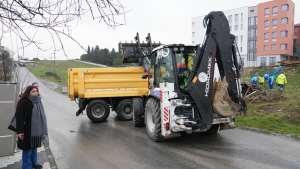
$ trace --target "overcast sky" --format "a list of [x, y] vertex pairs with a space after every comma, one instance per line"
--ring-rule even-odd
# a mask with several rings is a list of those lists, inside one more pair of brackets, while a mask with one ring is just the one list
[[[82, 20], [73, 32], [73, 36], [86, 50], [88, 45], [92, 47], [98, 45], [102, 48], [108, 48], [110, 51], [113, 47], [118, 52], [118, 43], [127, 41], [128, 42], [132, 41], [137, 32], [139, 33], [141, 41], [145, 40], [146, 34], [151, 33], [152, 41], [158, 42], [159, 41], [165, 44], [174, 43], [180, 43], [191, 44], [191, 20], [192, 18], [205, 15], [212, 11], [223, 11], [248, 6], [253, 6], [268, 0], [184, 0], [119, 0], [125, 8], [125, 10], [132, 10], [126, 14], [126, 24], [115, 28], [116, 29], [108, 28], [104, 23], [100, 23], [95, 20], [93, 21], [90, 15], [84, 16]], [[63, 38], [65, 49], [69, 59], [81, 58], [79, 57], [86, 52], [79, 47], [76, 43], [67, 38]], [[49, 60], [52, 52], [52, 49], [46, 52], [38, 51], [35, 46], [30, 46], [25, 49], [24, 57], [31, 59], [37, 57], [41, 59], [45, 58]], [[12, 37], [13, 42], [10, 41], [10, 37], [6, 34], [2, 40], [1, 45], [17, 51], [16, 37]], [[41, 33], [35, 38], [40, 40], [44, 48], [52, 48], [53, 44], [50, 38], [47, 34]], [[300, 0], [292, 0], [295, 4], [295, 23], [300, 23]], [[56, 52], [56, 60], [65, 60], [66, 58], [62, 52]], [[13, 57], [16, 58], [17, 54]]]

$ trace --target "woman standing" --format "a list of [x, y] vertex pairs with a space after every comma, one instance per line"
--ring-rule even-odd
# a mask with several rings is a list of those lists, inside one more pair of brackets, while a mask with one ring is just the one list
[[45, 141], [48, 145], [48, 136], [46, 116], [44, 110], [41, 100], [41, 96], [38, 93], [38, 89], [33, 86], [28, 86], [25, 91], [22, 95], [18, 102], [17, 106], [16, 115], [16, 119], [18, 139], [17, 146], [19, 149], [23, 150], [22, 157], [22, 169], [39, 169], [44, 168], [37, 163], [37, 147], [41, 147], [42, 142]]

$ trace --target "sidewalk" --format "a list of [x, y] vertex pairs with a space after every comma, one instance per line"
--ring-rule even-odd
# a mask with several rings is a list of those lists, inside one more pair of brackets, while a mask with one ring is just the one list
[[[22, 150], [17, 149], [13, 155], [6, 156], [0, 157], [0, 169], [21, 169], [22, 167]], [[43, 146], [39, 148], [37, 148], [38, 165], [39, 164], [43, 166], [43, 169], [57, 169], [56, 163], [55, 162], [51, 151], [49, 147]]]

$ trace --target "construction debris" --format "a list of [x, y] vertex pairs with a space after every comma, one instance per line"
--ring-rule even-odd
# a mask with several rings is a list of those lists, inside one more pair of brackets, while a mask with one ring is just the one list
[[[243, 99], [247, 102], [267, 101], [269, 101], [279, 100], [282, 96], [281, 94], [273, 91], [274, 92], [265, 91], [268, 90], [266, 86], [265, 88], [263, 85], [262, 89], [257, 85], [251, 84], [253, 83], [242, 82], [241, 85], [242, 85], [242, 89]], [[262, 90], [265, 89], [267, 90]]]
[[300, 65], [300, 60], [295, 60], [289, 61], [291, 60], [286, 60], [284, 61], [280, 61], [276, 62], [278, 63], [282, 66], [296, 66]]

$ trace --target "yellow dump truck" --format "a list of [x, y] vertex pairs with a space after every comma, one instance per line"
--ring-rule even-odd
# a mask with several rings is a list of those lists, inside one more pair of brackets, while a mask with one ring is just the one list
[[86, 108], [87, 115], [91, 121], [96, 122], [101, 122], [105, 121], [108, 117], [110, 113], [110, 109], [116, 112], [118, 117], [122, 120], [131, 120], [133, 115], [132, 99], [138, 97], [143, 97], [148, 95], [149, 88], [148, 85], [149, 84], [148, 80], [147, 75], [142, 67], [128, 67], [124, 68], [68, 68], [68, 94], [71, 101], [78, 100], [79, 109], [76, 113], [77, 116], [83, 112]]

